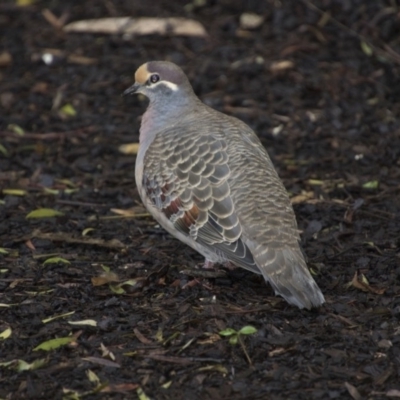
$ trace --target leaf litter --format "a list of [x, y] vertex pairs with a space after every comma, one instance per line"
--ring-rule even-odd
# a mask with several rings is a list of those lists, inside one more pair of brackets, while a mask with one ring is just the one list
[[[35, 2], [24, 9], [0, 6], [3, 18], [0, 28], [8, 30], [6, 64], [0, 71], [0, 104], [7, 112], [0, 114], [0, 184], [2, 189], [0, 203], [0, 254], [1, 332], [2, 376], [0, 397], [61, 397], [75, 399], [103, 392], [115, 399], [137, 396], [139, 387], [151, 399], [267, 398], [271, 399], [398, 398], [400, 285], [398, 281], [399, 215], [399, 126], [395, 88], [399, 85], [396, 25], [396, 13], [381, 0], [349, 7], [327, 2], [321, 10], [311, 1], [271, 3], [267, 11], [257, 2], [244, 7], [233, 2], [227, 8], [219, 2], [195, 2], [182, 6], [177, 2], [88, 2], [67, 9]], [[194, 276], [201, 257], [166, 234], [144, 211], [133, 181], [136, 146], [120, 153], [121, 144], [138, 143], [139, 120], [146, 104], [139, 98], [122, 99], [120, 95], [131, 83], [134, 68], [150, 59], [166, 59], [182, 64], [201, 99], [215, 108], [241, 118], [258, 132], [292, 197], [302, 236], [302, 245], [328, 302], [319, 310], [301, 311], [287, 305], [257, 276], [242, 270], [223, 270], [224, 274]], [[164, 24], [162, 34], [88, 33], [60, 33], [69, 22], [94, 19], [93, 9], [98, 19], [127, 15], [127, 10], [141, 16], [177, 16], [191, 19], [200, 22], [209, 36], [180, 35]], [[249, 360], [240, 345], [231, 345], [219, 332], [253, 325], [257, 334], [242, 335]], [[119, 280], [94, 286], [90, 279], [99, 276], [100, 265], [107, 266]], [[64, 215], [25, 219], [29, 212], [42, 208], [58, 211]], [[253, 25], [241, 26], [240, 15], [251, 11]], [[60, 115], [59, 110], [69, 103], [76, 115]], [[42, 323], [50, 316], [59, 316], [73, 310], [75, 315]], [[71, 263], [54, 262], [42, 265], [47, 258], [61, 258]], [[71, 331], [76, 337], [69, 343], [50, 342], [59, 339], [69, 340]], [[48, 341], [46, 352], [31, 350]], [[86, 373], [89, 369], [99, 378], [92, 383]], [[23, 63], [14, 55], [27, 54]]]

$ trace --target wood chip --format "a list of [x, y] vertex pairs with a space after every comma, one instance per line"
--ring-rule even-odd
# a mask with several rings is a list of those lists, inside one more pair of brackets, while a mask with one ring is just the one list
[[88, 20], [84, 20], [73, 22], [65, 26], [63, 31], [68, 32], [115, 34], [148, 35], [154, 34], [163, 35], [187, 36], [202, 37], [207, 37], [208, 35], [203, 25], [196, 21], [191, 19], [179, 18], [154, 18], [146, 17], [134, 19], [129, 17], [120, 17], [116, 18], [105, 18]]

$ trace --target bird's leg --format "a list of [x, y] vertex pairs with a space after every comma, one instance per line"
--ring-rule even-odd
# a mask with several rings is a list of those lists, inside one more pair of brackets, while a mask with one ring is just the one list
[[226, 268], [230, 270], [234, 270], [234, 269], [238, 268], [238, 267], [229, 261], [226, 262], [225, 263], [224, 261], [223, 266]]
[[214, 268], [215, 263], [211, 261], [206, 258], [202, 267], [202, 268], [206, 269], [210, 269]]
[[208, 284], [204, 283], [206, 279], [211, 278], [215, 278], [222, 277], [226, 276], [226, 272], [221, 269], [215, 269], [213, 268], [216, 263], [215, 263], [210, 260], [206, 258], [203, 264], [196, 265], [196, 269], [186, 269], [179, 272], [195, 277], [193, 280], [185, 284], [183, 288], [191, 287], [197, 284], [202, 284], [205, 288], [210, 288]]

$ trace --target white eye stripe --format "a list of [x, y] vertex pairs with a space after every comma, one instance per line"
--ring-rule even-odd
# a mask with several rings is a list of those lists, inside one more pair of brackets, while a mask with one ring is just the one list
[[151, 85], [149, 88], [151, 89], [152, 88], [159, 85], [164, 85], [171, 89], [173, 91], [177, 91], [179, 86], [171, 82], [167, 81], [160, 81], [156, 83]]

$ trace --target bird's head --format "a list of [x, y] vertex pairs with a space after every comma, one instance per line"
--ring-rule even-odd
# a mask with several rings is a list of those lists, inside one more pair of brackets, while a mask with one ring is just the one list
[[164, 61], [150, 61], [140, 66], [135, 73], [135, 83], [124, 92], [124, 95], [141, 93], [142, 94], [149, 98], [151, 103], [163, 101], [169, 102], [173, 102], [176, 100], [180, 100], [194, 96], [192, 88], [185, 74], [180, 67], [170, 62]]

